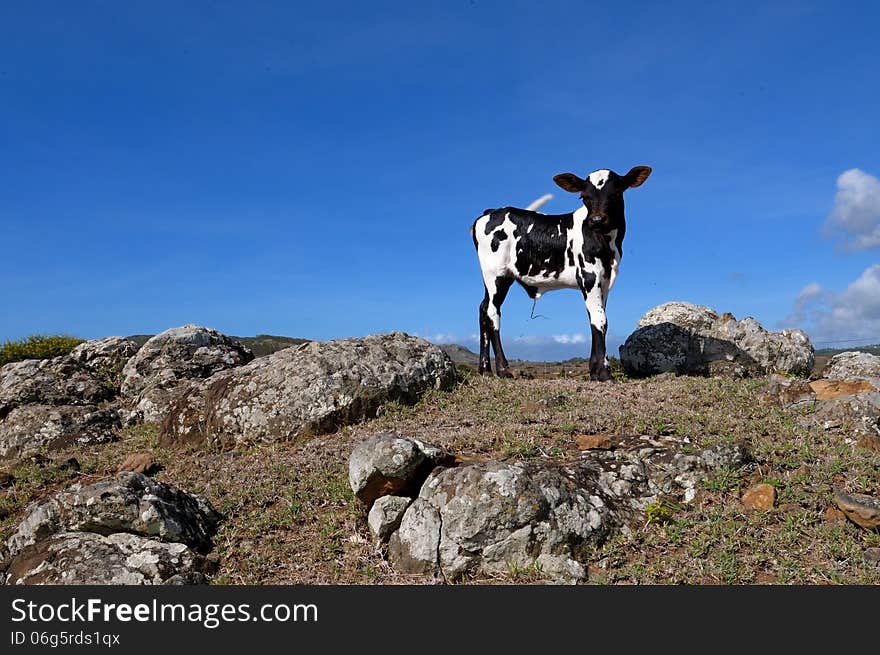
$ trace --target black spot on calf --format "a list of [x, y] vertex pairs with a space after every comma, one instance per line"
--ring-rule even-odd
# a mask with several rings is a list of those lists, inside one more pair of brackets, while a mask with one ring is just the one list
[[507, 239], [507, 235], [503, 230], [499, 229], [493, 234], [493, 238], [491, 244], [491, 248], [493, 252], [497, 251], [501, 241], [505, 240]]

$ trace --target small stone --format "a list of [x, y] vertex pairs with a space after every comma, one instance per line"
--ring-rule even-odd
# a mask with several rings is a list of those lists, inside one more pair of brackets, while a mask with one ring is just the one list
[[772, 509], [775, 503], [776, 497], [776, 489], [771, 485], [764, 483], [751, 486], [742, 496], [742, 502], [745, 508], [753, 510], [762, 510], [766, 511]]
[[810, 388], [815, 392], [815, 397], [817, 401], [830, 400], [844, 396], [873, 391], [878, 391], [871, 383], [866, 380], [832, 380], [820, 379], [809, 383]]
[[587, 577], [587, 573], [583, 566], [578, 562], [568, 557], [544, 553], [537, 558], [535, 563], [543, 575], [545, 575], [555, 582], [561, 584], [575, 584]]
[[377, 498], [388, 495], [403, 496], [415, 496], [433, 468], [440, 463], [450, 459], [442, 450], [432, 445], [394, 433], [379, 433], [356, 445], [349, 459], [349, 481], [353, 492], [369, 508]]
[[578, 435], [575, 440], [580, 450], [586, 450], [601, 449], [606, 450], [611, 449], [613, 445], [610, 437], [606, 435], [597, 434], [599, 435]]
[[716, 469], [726, 467], [734, 468], [739, 467], [751, 461], [753, 458], [747, 447], [742, 443], [737, 442], [735, 443], [720, 443], [705, 449], [699, 453], [699, 457], [703, 464], [711, 469]]
[[755, 583], [765, 585], [772, 584], [776, 584], [778, 580], [777, 576], [771, 573], [760, 572], [755, 575]]
[[535, 414], [547, 408], [546, 406], [533, 401], [526, 401], [521, 407], [521, 411], [526, 414]]
[[399, 527], [404, 514], [411, 501], [410, 498], [399, 496], [383, 496], [375, 500], [368, 516], [368, 524], [373, 534], [381, 540], [385, 540]]
[[157, 467], [150, 453], [142, 452], [137, 452], [128, 455], [122, 463], [117, 469], [117, 473], [128, 471], [148, 475], [154, 472]]
[[545, 408], [554, 408], [562, 406], [569, 400], [565, 394], [552, 394], [544, 397], [537, 402]]
[[839, 490], [835, 490], [834, 495], [835, 502], [838, 506], [848, 518], [860, 526], [869, 530], [880, 527], [880, 501], [870, 496], [862, 494], [848, 494]]
[[857, 447], [878, 452], [880, 452], [880, 436], [866, 434], [861, 437], [857, 443]]
[[44, 468], [51, 463], [51, 459], [39, 453], [36, 453], [28, 458], [31, 463], [39, 468]]
[[880, 563], [880, 548], [876, 547], [871, 547], [866, 550], [864, 555], [866, 560], [873, 563]]
[[62, 470], [78, 471], [82, 468], [79, 462], [76, 458], [72, 457], [57, 463], [57, 469]]
[[822, 517], [823, 521], [830, 523], [835, 523], [844, 522], [846, 519], [846, 515], [841, 511], [835, 507], [828, 506], [824, 511]]
[[814, 390], [806, 380], [799, 378], [790, 378], [786, 376], [774, 375], [771, 379], [768, 389], [772, 390], [778, 398], [781, 404], [786, 405], [790, 405], [805, 401], [810, 401], [815, 399], [816, 395]]

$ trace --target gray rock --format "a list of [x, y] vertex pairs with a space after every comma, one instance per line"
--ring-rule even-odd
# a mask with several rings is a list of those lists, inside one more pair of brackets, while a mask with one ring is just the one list
[[440, 575], [451, 581], [470, 572], [495, 573], [516, 570], [536, 570], [559, 582], [575, 582], [585, 577], [583, 562], [591, 547], [600, 544], [615, 530], [625, 531], [645, 522], [645, 508], [661, 499], [676, 502], [693, 502], [698, 488], [710, 472], [723, 467], [738, 468], [751, 462], [751, 453], [740, 443], [724, 443], [690, 453], [683, 450], [687, 443], [668, 439], [661, 443], [649, 437], [619, 437], [617, 448], [582, 451], [579, 461], [565, 465], [531, 462], [517, 464], [493, 461], [450, 468], [436, 468], [422, 486], [419, 496], [406, 509], [398, 530], [389, 536], [388, 555], [392, 565], [401, 572]]
[[211, 547], [211, 537], [215, 531], [220, 517], [207, 501], [138, 473], [124, 472], [89, 485], [76, 484], [33, 506], [15, 531], [7, 540], [4, 547], [4, 559], [15, 556], [25, 548], [62, 532], [87, 532], [105, 535], [122, 532], [174, 542], [180, 542], [197, 550], [205, 551]]
[[800, 330], [767, 331], [751, 317], [737, 321], [729, 312], [720, 316], [709, 308], [680, 302], [672, 302], [655, 307], [638, 320], [637, 328], [620, 348], [621, 362], [627, 374], [634, 377], [655, 375], [666, 372], [681, 374], [713, 374], [739, 377], [777, 372], [807, 376], [813, 366], [814, 352], [808, 336]]
[[193, 324], [167, 330], [149, 339], [132, 358], [128, 360], [123, 369], [122, 392], [142, 421], [156, 422], [162, 420], [169, 408], [173, 393], [181, 384], [193, 380], [208, 378], [219, 371], [243, 365], [253, 360], [253, 353], [240, 343], [214, 330]]
[[116, 432], [120, 425], [120, 419], [117, 411], [111, 408], [101, 408], [94, 406], [81, 406], [29, 404], [11, 409], [0, 422], [0, 460], [18, 459], [41, 451], [61, 448], [74, 444], [89, 444], [110, 442], [116, 438]]
[[696, 332], [711, 330], [719, 318], [717, 313], [709, 307], [680, 302], [667, 302], [651, 309], [642, 316], [637, 323], [637, 329], [649, 326], [668, 323], [680, 326]]
[[863, 379], [873, 382], [875, 387], [880, 387], [880, 356], [858, 351], [847, 351], [833, 356], [822, 371], [822, 376], [829, 379], [844, 380]]
[[95, 405], [115, 397], [116, 391], [111, 385], [100, 379], [69, 356], [63, 356], [50, 359], [36, 360], [26, 360], [7, 364], [0, 368], [0, 420], [13, 408], [28, 404], [61, 405]]
[[321, 342], [312, 342], [284, 349], [240, 367], [219, 373], [181, 392], [163, 423], [160, 436], [162, 443], [204, 442], [232, 443], [290, 439], [328, 432], [363, 418], [373, 416], [381, 405], [390, 401], [413, 403], [428, 389], [450, 387], [455, 381], [455, 365], [441, 349], [421, 339], [396, 331], [390, 334]]
[[89, 532], [62, 532], [21, 550], [7, 563], [2, 578], [5, 584], [122, 585], [198, 584], [205, 583], [205, 559], [181, 543], [166, 543], [136, 535], [123, 533], [105, 535]]
[[389, 556], [393, 565], [397, 570], [409, 573], [438, 573], [438, 554], [441, 537], [442, 522], [439, 511], [428, 501], [418, 498], [409, 507], [405, 513], [398, 530], [392, 534], [389, 544]]
[[736, 442], [732, 443], [720, 443], [702, 450], [699, 455], [703, 465], [709, 470], [723, 468], [738, 468], [752, 461], [753, 459], [751, 453], [742, 443]]
[[539, 571], [550, 578], [553, 582], [567, 584], [574, 584], [583, 580], [587, 577], [586, 572], [582, 564], [570, 558], [556, 555], [542, 554], [536, 560], [536, 565]]
[[810, 416], [812, 421], [858, 435], [880, 436], [880, 392], [870, 391], [851, 395], [847, 395], [817, 402], [815, 410]]
[[382, 496], [375, 501], [368, 514], [367, 523], [373, 534], [381, 540], [386, 540], [399, 526], [404, 514], [412, 499], [400, 496]]
[[[389, 541], [389, 556], [396, 569], [414, 573], [440, 572], [448, 579], [456, 579], [471, 571], [504, 572], [514, 567], [533, 567], [540, 555], [561, 555], [575, 558], [587, 545], [599, 543], [608, 533], [612, 512], [598, 485], [593, 473], [585, 469], [577, 473], [554, 465], [520, 464], [488, 462], [435, 471], [423, 485], [419, 498], [406, 510], [400, 528]], [[583, 475], [593, 478], [590, 485], [584, 484]]]
[[119, 336], [81, 343], [67, 355], [43, 360], [27, 360], [8, 364], [0, 368], [0, 459], [22, 457], [44, 449], [60, 448], [73, 443], [97, 443], [112, 440], [121, 424], [120, 412], [114, 405], [121, 383], [121, 371], [125, 363], [138, 349], [135, 343]]
[[768, 395], [777, 399], [781, 405], [786, 406], [807, 404], [813, 402], [817, 395], [810, 385], [808, 380], [801, 378], [794, 378], [778, 374], [773, 374], [769, 377], [768, 384], [761, 390]]
[[97, 340], [87, 341], [79, 345], [70, 352], [69, 357], [109, 386], [116, 390], [120, 389], [122, 382], [122, 372], [127, 361], [138, 352], [138, 346], [135, 342], [122, 337], [114, 336]]
[[349, 480], [351, 488], [357, 497], [369, 507], [380, 496], [402, 495], [411, 497], [417, 495], [422, 484], [435, 466], [450, 463], [451, 458], [440, 449], [417, 440], [392, 433], [380, 433], [369, 438], [355, 446], [349, 459]]

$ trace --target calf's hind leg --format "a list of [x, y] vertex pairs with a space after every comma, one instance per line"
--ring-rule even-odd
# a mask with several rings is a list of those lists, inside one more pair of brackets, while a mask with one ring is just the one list
[[481, 375], [491, 375], [490, 352], [490, 341], [493, 328], [492, 324], [487, 312], [490, 301], [489, 293], [486, 289], [483, 300], [479, 307], [479, 325], [480, 329], [479, 346], [480, 346], [478, 372]]
[[495, 277], [484, 280], [486, 289], [484, 299], [480, 306], [480, 357], [479, 372], [484, 375], [491, 372], [489, 362], [489, 346], [490, 342], [495, 355], [495, 364], [496, 374], [500, 377], [512, 377], [507, 360], [502, 347], [500, 335], [500, 323], [501, 307], [513, 282], [513, 278], [501, 277]]

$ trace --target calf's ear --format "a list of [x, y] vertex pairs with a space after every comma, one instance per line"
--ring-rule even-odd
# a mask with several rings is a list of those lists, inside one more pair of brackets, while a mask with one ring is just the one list
[[638, 187], [648, 178], [652, 171], [651, 167], [645, 166], [636, 166], [631, 169], [624, 177], [626, 188]]
[[585, 187], [585, 180], [582, 179], [571, 173], [563, 173], [553, 177], [554, 182], [560, 187], [568, 192], [577, 193], [583, 191]]

